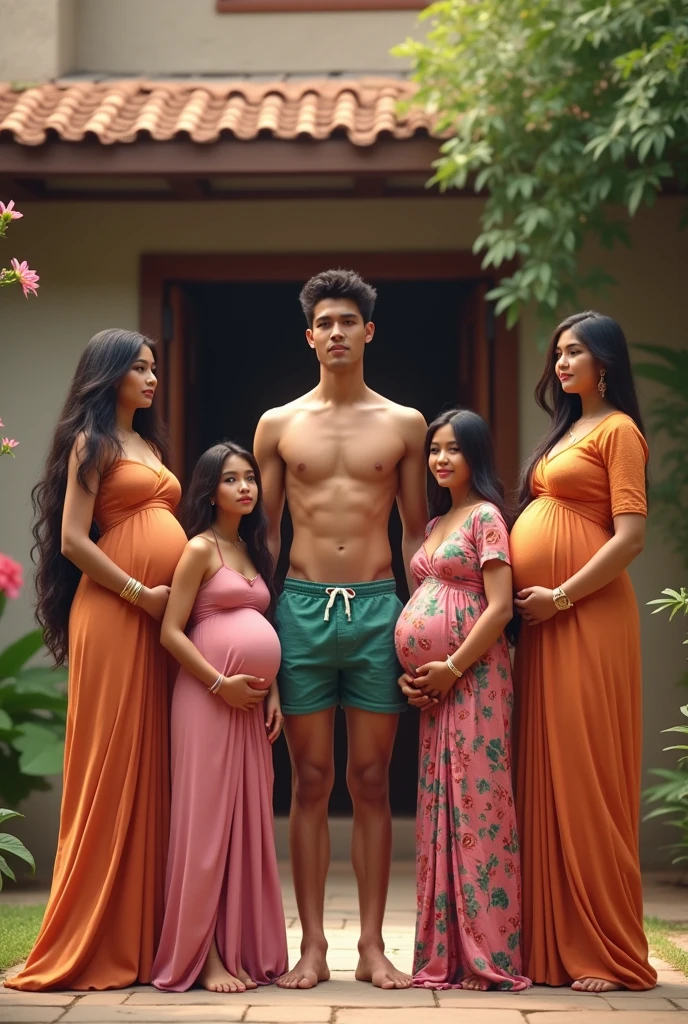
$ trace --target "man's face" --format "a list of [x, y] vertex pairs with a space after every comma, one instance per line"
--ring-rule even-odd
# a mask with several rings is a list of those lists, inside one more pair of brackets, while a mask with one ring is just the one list
[[345, 368], [357, 363], [362, 359], [365, 346], [372, 338], [374, 333], [374, 324], [370, 322], [366, 324], [357, 305], [352, 299], [322, 299], [314, 308], [313, 328], [305, 331], [309, 345], [315, 349], [319, 362], [329, 369]]

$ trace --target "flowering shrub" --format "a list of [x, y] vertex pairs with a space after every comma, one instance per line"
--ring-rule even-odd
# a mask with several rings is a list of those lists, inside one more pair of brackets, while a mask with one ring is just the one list
[[6, 555], [0, 553], [0, 594], [4, 594], [11, 599], [16, 599], [19, 595], [23, 582], [23, 577], [22, 566]]
[[[15, 807], [33, 791], [50, 789], [45, 777], [61, 773], [63, 765], [64, 743], [67, 702], [65, 683], [67, 676], [66, 670], [39, 665], [27, 667], [27, 663], [41, 650], [43, 643], [42, 630], [33, 630], [0, 652], [0, 801]], [[17, 599], [22, 585], [22, 566], [6, 555], [0, 553], [0, 617], [8, 599]]]
[[[27, 261], [20, 262], [14, 258], [10, 260], [10, 269], [0, 268], [0, 286], [5, 286], [19, 282], [26, 298], [30, 294], [37, 295], [39, 275], [29, 267]], [[10, 200], [7, 206], [0, 201], [0, 238], [5, 237], [9, 225], [13, 220], [22, 219], [23, 215], [19, 211], [14, 209], [14, 201]]]
[[[14, 456], [12, 449], [18, 446], [19, 442], [13, 439], [7, 438], [0, 438], [0, 456], [7, 454]], [[4, 427], [3, 421], [0, 418], [0, 429]]]

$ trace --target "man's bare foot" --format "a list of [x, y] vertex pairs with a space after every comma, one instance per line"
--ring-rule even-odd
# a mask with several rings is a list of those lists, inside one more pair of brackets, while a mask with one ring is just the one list
[[601, 993], [619, 990], [623, 987], [618, 984], [610, 982], [606, 980], [592, 977], [584, 977], [573, 982], [571, 988], [576, 991]]
[[355, 974], [356, 980], [371, 983], [375, 987], [383, 989], [405, 989], [410, 987], [412, 980], [410, 976], [400, 971], [394, 967], [381, 949], [374, 948], [361, 951], [359, 948], [360, 958]]
[[477, 991], [486, 991], [489, 989], [490, 985], [488, 981], [473, 974], [468, 974], [462, 981], [459, 987], [462, 989]]
[[257, 984], [244, 969], [242, 966], [237, 973], [239, 979], [244, 985], [247, 990], [252, 990], [258, 988]]
[[208, 991], [229, 993], [234, 992], [244, 992], [247, 986], [240, 980], [227, 972], [219, 956], [210, 953], [206, 959], [205, 963], [198, 977], [198, 983]]
[[327, 948], [324, 949], [320, 948], [305, 949], [295, 967], [278, 979], [276, 983], [279, 987], [293, 989], [312, 989], [319, 983], [329, 980], [330, 974], [326, 959]]

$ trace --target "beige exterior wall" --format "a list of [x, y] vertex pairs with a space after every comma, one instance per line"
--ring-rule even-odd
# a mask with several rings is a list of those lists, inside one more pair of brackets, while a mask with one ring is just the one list
[[[294, 252], [334, 248], [322, 239], [333, 238], [339, 251], [469, 249], [476, 232], [480, 203], [446, 197], [440, 200], [330, 200], [187, 204], [21, 204], [26, 219], [13, 227], [6, 251], [30, 262], [41, 274], [40, 298], [27, 302], [15, 288], [3, 291], [0, 343], [0, 413], [8, 432], [22, 442], [15, 461], [5, 458], [0, 465], [0, 549], [28, 565], [30, 513], [29, 492], [40, 471], [48, 440], [80, 351], [93, 333], [107, 326], [138, 327], [138, 259], [143, 252]], [[605, 256], [620, 285], [601, 306], [623, 323], [631, 342], [650, 340], [672, 345], [685, 344], [688, 295], [679, 269], [688, 261], [688, 237], [677, 234], [678, 201], [664, 199], [655, 210], [642, 213], [633, 224], [634, 249]], [[685, 666], [682, 623], [650, 616], [643, 605], [667, 586], [687, 582], [651, 527], [647, 548], [631, 570], [641, 606], [645, 679], [645, 765], [672, 764], [674, 756], [660, 753], [665, 741], [658, 730], [677, 721], [679, 704], [686, 701], [672, 684]], [[521, 434], [524, 455], [545, 426], [532, 401], [532, 390], [541, 370], [542, 356], [535, 345], [533, 319], [526, 318], [521, 330]], [[41, 796], [31, 802], [24, 834], [39, 857], [39, 870], [45, 875], [50, 869], [57, 802], [55, 795]], [[11, 602], [0, 625], [0, 648], [32, 624], [28, 593], [19, 602]], [[667, 839], [657, 824], [643, 827], [643, 859], [647, 865], [660, 861], [656, 846]]]
[[335, 71], [399, 71], [403, 64], [389, 55], [389, 48], [412, 32], [416, 21], [416, 11], [225, 14], [216, 13], [214, 0], [82, 0], [77, 0], [76, 70], [118, 74], [272, 74], [278, 72], [325, 74]]
[[54, 78], [73, 69], [74, 49], [74, 24], [75, 0], [0, 0], [0, 22], [2, 29], [0, 36], [0, 81], [31, 83]]

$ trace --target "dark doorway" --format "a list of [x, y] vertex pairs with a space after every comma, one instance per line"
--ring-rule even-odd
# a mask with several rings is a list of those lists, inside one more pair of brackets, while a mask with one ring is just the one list
[[[192, 466], [200, 453], [220, 438], [230, 438], [250, 448], [259, 416], [268, 408], [283, 404], [316, 386], [319, 364], [304, 338], [305, 322], [298, 301], [300, 282], [258, 281], [254, 282], [189, 283], [174, 287], [183, 291], [186, 344], [185, 380], [192, 382], [187, 395], [185, 421], [194, 428], [185, 432], [187, 468]], [[366, 383], [394, 401], [420, 409], [428, 422], [447, 406], [470, 403], [473, 353], [471, 318], [475, 316], [475, 282], [464, 280], [383, 280], [370, 276], [379, 293], [375, 314], [376, 336], [366, 350]], [[411, 709], [401, 716], [391, 771], [391, 803], [395, 815], [414, 815], [416, 802], [418, 715]], [[342, 712], [338, 712], [335, 734], [336, 782], [330, 805], [331, 814], [349, 815], [352, 809], [345, 782], [346, 732]], [[286, 814], [290, 800], [290, 769], [285, 740], [281, 738], [275, 748], [275, 813]], [[408, 595], [400, 553], [401, 525], [395, 508], [389, 526], [399, 598], [406, 602]], [[287, 512], [283, 520], [281, 574], [286, 572], [292, 530]]]

